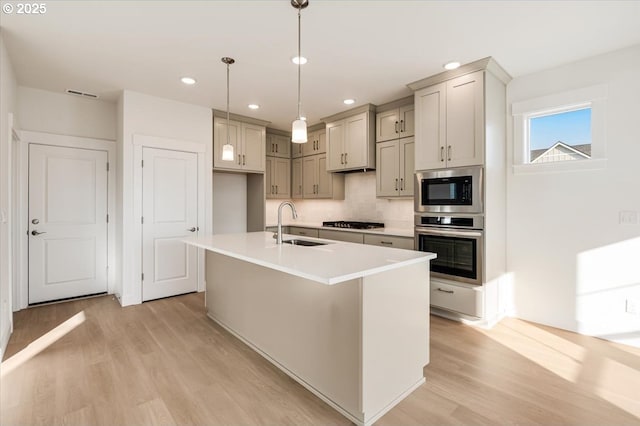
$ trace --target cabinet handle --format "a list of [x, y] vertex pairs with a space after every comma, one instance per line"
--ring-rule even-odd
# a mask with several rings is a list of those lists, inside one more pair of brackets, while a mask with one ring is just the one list
[[278, 194], [278, 185], [276, 185], [275, 188], [275, 193]]
[[341, 164], [344, 164], [344, 154], [345, 153], [341, 154]]
[[441, 162], [444, 162], [444, 146], [441, 146], [440, 148], [440, 152]]
[[404, 179], [402, 178], [400, 178], [400, 190], [404, 190]]
[[238, 154], [238, 164], [241, 165], [241, 156], [242, 155]]
[[348, 163], [347, 159], [348, 153], [345, 153], [344, 156], [344, 163], [346, 164]]
[[400, 122], [400, 132], [405, 132], [405, 129], [404, 122], [402, 119]]
[[274, 194], [274, 187], [275, 186], [271, 185], [271, 194]]
[[437, 291], [446, 293], [450, 294], [454, 294], [454, 291], [452, 290], [445, 290], [441, 288], [437, 288]]
[[299, 194], [302, 194], [302, 187], [303, 186], [299, 185]]
[[451, 161], [451, 153], [452, 149], [451, 145], [448, 145], [447, 153], [448, 161]]
[[315, 194], [318, 194], [319, 192], [319, 187], [317, 183], [315, 186], [314, 184], [315, 188]]
[[395, 181], [395, 190], [398, 191], [398, 178], [396, 178]]
[[393, 245], [393, 243], [392, 242], [384, 241], [380, 241], [381, 244], [386, 245]]
[[246, 165], [246, 157], [244, 153], [242, 156], [242, 165]]
[[398, 123], [399, 125], [398, 121], [395, 121], [395, 133], [399, 133], [398, 128]]
[[275, 148], [275, 152], [278, 153], [278, 146], [276, 143]]

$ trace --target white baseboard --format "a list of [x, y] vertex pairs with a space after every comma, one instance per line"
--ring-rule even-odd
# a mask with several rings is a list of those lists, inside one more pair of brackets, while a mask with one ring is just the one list
[[12, 333], [12, 328], [10, 323], [9, 322], [5, 328], [4, 326], [0, 333], [0, 360], [2, 360], [4, 356], [10, 337]]

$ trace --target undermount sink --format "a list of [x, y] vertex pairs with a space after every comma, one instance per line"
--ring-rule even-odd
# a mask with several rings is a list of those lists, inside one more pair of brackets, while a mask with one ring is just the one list
[[283, 240], [283, 243], [294, 245], [305, 246], [315, 246], [326, 245], [329, 243], [311, 241], [305, 240], [295, 239], [291, 239], [289, 240]]

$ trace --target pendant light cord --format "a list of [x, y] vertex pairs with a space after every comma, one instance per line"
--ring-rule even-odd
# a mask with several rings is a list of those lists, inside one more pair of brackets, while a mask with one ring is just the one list
[[229, 105], [230, 101], [228, 100], [230, 99], [229, 94], [229, 69], [230, 65], [231, 64], [227, 63], [227, 130], [227, 145], [230, 145], [230, 126], [229, 121], [230, 123]]
[[301, 9], [299, 6], [298, 11], [298, 109], [297, 114], [298, 120], [300, 119], [301, 99], [301, 64], [302, 60], [301, 55]]

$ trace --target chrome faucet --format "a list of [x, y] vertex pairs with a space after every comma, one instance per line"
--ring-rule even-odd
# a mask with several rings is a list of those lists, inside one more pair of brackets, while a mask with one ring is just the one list
[[291, 207], [293, 219], [297, 219], [297, 214], [295, 206], [292, 202], [288, 201], [284, 201], [279, 205], [278, 210], [278, 218], [277, 229], [276, 240], [277, 244], [282, 244], [282, 211], [283, 207], [287, 205]]

